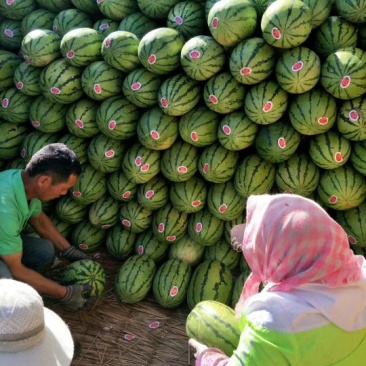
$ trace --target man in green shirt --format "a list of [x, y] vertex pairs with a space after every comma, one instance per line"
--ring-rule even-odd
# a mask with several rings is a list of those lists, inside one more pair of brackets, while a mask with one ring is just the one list
[[[88, 258], [86, 254], [74, 248], [60, 233], [50, 219], [42, 210], [42, 202], [46, 202], [67, 194], [69, 190], [76, 182], [81, 171], [81, 165], [74, 152], [64, 144], [55, 143], [46, 146], [33, 155], [24, 170], [11, 169], [0, 173], [0, 278], [12, 278], [27, 283], [43, 294], [58, 299], [66, 305], [72, 308], [81, 308], [85, 303], [84, 294], [92, 289], [87, 286], [63, 286], [43, 276], [40, 272], [50, 266], [54, 259], [56, 250], [60, 256], [72, 261]], [[28, 222], [40, 237], [25, 236], [21, 233]]]

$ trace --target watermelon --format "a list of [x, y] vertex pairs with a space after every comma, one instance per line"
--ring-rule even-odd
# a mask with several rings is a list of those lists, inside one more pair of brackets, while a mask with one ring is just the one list
[[312, 13], [311, 19], [312, 25], [312, 29], [319, 27], [321, 25], [328, 19], [333, 7], [333, 1], [323, 0], [302, 0], [304, 4], [306, 4], [310, 9]]
[[122, 96], [116, 95], [103, 100], [97, 110], [96, 118], [96, 122], [99, 129], [104, 135], [117, 140], [125, 140], [131, 138], [136, 134], [137, 124], [139, 118], [142, 111], [135, 105]]
[[80, 28], [82, 27], [67, 31], [62, 38], [60, 44], [60, 50], [61, 54], [70, 65], [82, 67], [87, 66], [92, 62], [99, 60], [101, 56], [102, 37], [100, 33], [91, 28]]
[[274, 164], [264, 159], [257, 154], [249, 154], [240, 162], [236, 170], [233, 181], [236, 190], [238, 194], [246, 198], [253, 194], [265, 194], [270, 192], [275, 182], [275, 168]]
[[260, 16], [261, 17], [268, 6], [269, 4], [273, 2], [273, 0], [251, 0], [252, 5], [253, 5], [257, 12], [258, 16]]
[[233, 249], [233, 248], [230, 244], [223, 240], [221, 240], [213, 245], [206, 247], [203, 259], [205, 261], [213, 260], [217, 260], [221, 262], [231, 270], [233, 271], [239, 266], [240, 253]]
[[115, 225], [109, 230], [107, 230], [106, 241], [106, 247], [108, 252], [112, 257], [116, 259], [121, 260], [125, 259], [131, 255], [133, 251], [135, 242], [137, 235], [127, 230], [121, 225]]
[[125, 152], [126, 148], [119, 140], [113, 139], [107, 136], [102, 134], [98, 134], [92, 138], [89, 144], [87, 152], [89, 163], [96, 169], [102, 172], [107, 173], [111, 173], [119, 170], [121, 166], [124, 152]]
[[72, 4], [71, 0], [55, 0], [51, 1], [47, 0], [36, 0], [36, 1], [40, 7], [54, 12], [57, 13], [63, 10], [70, 8], [72, 8]]
[[347, 1], [335, 0], [335, 8], [339, 15], [343, 17], [347, 20], [353, 23], [362, 23], [366, 22], [366, 2], [363, 0], [351, 0]]
[[358, 26], [358, 46], [363, 49], [365, 49], [366, 47], [366, 24], [362, 24]]
[[161, 208], [165, 206], [169, 201], [169, 183], [163, 176], [157, 175], [152, 178], [145, 183], [138, 185], [137, 190], [137, 202], [143, 207], [150, 210], [156, 210]]
[[86, 219], [84, 219], [74, 226], [71, 233], [71, 243], [78, 249], [85, 253], [94, 253], [97, 249], [101, 248], [104, 243], [106, 234], [106, 230], [97, 227], [93, 225]]
[[134, 248], [135, 254], [142, 255], [146, 255], [153, 259], [157, 263], [161, 262], [165, 257], [167, 253], [169, 245], [167, 242], [158, 240], [158, 239], [151, 230], [147, 230], [139, 234], [135, 242]]
[[275, 47], [289, 49], [300, 45], [306, 41], [310, 34], [312, 29], [312, 12], [309, 7], [299, 0], [294, 0], [290, 1], [286, 0], [278, 0], [271, 3], [264, 12], [261, 21], [261, 27], [262, 35], [266, 42]]
[[289, 159], [282, 163], [278, 164], [276, 171], [276, 186], [285, 193], [291, 193], [301, 195], [306, 197], [311, 195], [316, 189], [319, 182], [320, 174], [320, 169], [315, 165], [307, 154], [295, 154]]
[[101, 48], [101, 53], [105, 61], [111, 66], [121, 71], [126, 73], [130, 72], [134, 70], [140, 66], [140, 61], [138, 57], [138, 48], [140, 40], [137, 36], [132, 33], [124, 31], [115, 31], [106, 36], [103, 41]]
[[168, 259], [177, 259], [185, 262], [193, 267], [200, 263], [202, 259], [204, 254], [205, 246], [198, 243], [191, 239], [187, 233], [177, 241], [169, 246]]
[[190, 215], [189, 215], [187, 231], [190, 238], [194, 241], [205, 247], [213, 245], [220, 240], [223, 234], [224, 226], [224, 221], [219, 218], [213, 214], [205, 207], [201, 210]]
[[299, 132], [304, 135], [314, 135], [326, 132], [332, 128], [337, 119], [337, 106], [336, 99], [331, 94], [320, 88], [317, 87], [302, 94], [295, 96], [290, 103], [288, 114], [289, 119], [293, 127]]
[[242, 107], [244, 103], [245, 93], [245, 89], [244, 85], [240, 83], [228, 72], [223, 72], [213, 76], [205, 83], [204, 87], [203, 98], [208, 108], [218, 113], [225, 114], [232, 112]]
[[63, 272], [62, 271], [60, 282], [65, 285], [90, 285], [92, 289], [89, 296], [101, 296], [105, 290], [106, 282], [106, 274], [104, 269], [102, 265], [92, 260], [88, 259], [84, 259], [68, 264], [65, 268]]
[[131, 200], [122, 204], [119, 213], [119, 219], [121, 223], [125, 228], [127, 230], [137, 234], [141, 233], [150, 228], [152, 221], [154, 212], [153, 211], [142, 206], [136, 201]]
[[272, 163], [280, 163], [290, 158], [295, 152], [300, 144], [301, 136], [292, 126], [287, 120], [281, 120], [269, 125], [261, 126], [257, 136], [255, 144], [258, 155]]
[[330, 130], [330, 131], [320, 134], [311, 137], [309, 144], [309, 155], [312, 161], [319, 167], [325, 169], [335, 169], [345, 164], [350, 157], [351, 149], [351, 145], [350, 141], [337, 132]]
[[176, 242], [183, 236], [186, 231], [188, 222], [188, 214], [178, 211], [169, 203], [163, 207], [155, 211], [154, 210], [152, 225], [152, 229], [154, 234], [160, 241], [164, 241], [170, 243]]
[[138, 57], [142, 65], [148, 70], [156, 74], [162, 75], [167, 74], [177, 69], [180, 65], [180, 53], [184, 44], [184, 40], [177, 30], [169, 28], [161, 27], [153, 30], [144, 35], [141, 40], [138, 47]]
[[120, 93], [122, 85], [122, 75], [121, 71], [114, 68], [110, 66], [107, 62], [103, 61], [96, 61], [91, 63], [82, 71], [81, 82], [82, 88], [85, 94], [89, 97], [93, 99], [98, 101], [102, 101], [112, 96], [116, 96]]
[[153, 107], [144, 112], [137, 123], [137, 136], [140, 143], [147, 148], [155, 150], [166, 150], [174, 143], [178, 136], [178, 121], [177, 117], [165, 113], [158, 107]]
[[136, 197], [138, 188], [137, 184], [127, 177], [122, 170], [120, 170], [110, 174], [107, 178], [107, 189], [109, 194], [115, 199], [119, 201], [128, 201], [132, 200]]
[[18, 51], [21, 46], [23, 35], [21, 29], [21, 20], [3, 19], [0, 24], [0, 48], [6, 49], [14, 51]]
[[73, 6], [78, 9], [83, 11], [84, 12], [93, 16], [96, 16], [101, 15], [98, 8], [97, 3], [95, 0], [71, 0]]
[[39, 80], [42, 68], [35, 67], [31, 65], [26, 62], [23, 62], [15, 69], [13, 79], [14, 83], [18, 90], [27, 95], [32, 96], [37, 96], [41, 94], [41, 88], [40, 90]]
[[92, 28], [98, 31], [103, 37], [103, 39], [113, 32], [117, 31], [119, 26], [119, 22], [118, 21], [107, 18], [103, 18], [98, 20], [93, 24]]
[[26, 34], [23, 39], [21, 45], [20, 52], [25, 61], [31, 64], [32, 66], [41, 67], [48, 65], [58, 58], [60, 55], [60, 47], [61, 37], [57, 34], [50, 30], [46, 29], [35, 29]]
[[152, 286], [153, 280], [156, 270], [156, 266], [154, 260], [148, 256], [132, 255], [123, 263], [118, 272], [115, 279], [115, 291], [118, 297], [122, 302], [129, 303], [136, 303], [142, 300], [146, 297]]
[[244, 285], [245, 282], [249, 274], [249, 273], [242, 272], [235, 280], [234, 286], [231, 298], [230, 306], [234, 309], [235, 309], [235, 307], [240, 298]]
[[72, 30], [80, 28], [92, 28], [92, 21], [89, 16], [89, 15], [78, 9], [70, 8], [71, 9], [66, 9], [59, 12], [54, 19], [53, 24], [52, 30], [56, 33], [62, 38], [67, 33]]
[[59, 198], [56, 203], [55, 207], [55, 211], [57, 215], [61, 220], [71, 224], [76, 224], [82, 221], [87, 218], [88, 212], [88, 205], [80, 204], [73, 199], [70, 195], [66, 195]]
[[34, 0], [12, 1], [9, 1], [4, 0], [0, 1], [0, 14], [5, 17], [11, 19], [19, 20], [26, 16], [29, 13], [33, 11], [37, 8], [37, 2]]
[[[5, 169], [20, 169], [24, 170], [26, 165], [26, 161], [21, 157], [17, 157], [17, 158], [8, 161], [8, 162], [5, 166], [4, 164]], [[2, 160], [2, 163], [5, 164], [5, 160]]]
[[70, 149], [74, 151], [78, 158], [81, 164], [88, 164], [87, 148], [88, 146], [89, 141], [80, 137], [74, 135], [70, 133], [65, 134], [59, 138], [59, 142], [63, 143], [69, 147]]
[[207, 187], [205, 183], [201, 178], [193, 176], [189, 179], [185, 181], [181, 182], [175, 182], [171, 184], [169, 194], [170, 201], [174, 208], [180, 212], [191, 213], [196, 212], [202, 210], [206, 203], [207, 191]]
[[352, 143], [352, 148], [350, 157], [350, 161], [352, 165], [357, 171], [363, 175], [366, 175], [366, 162], [364, 158], [366, 153], [366, 142], [364, 139], [363, 141], [359, 141]]
[[206, 300], [211, 300], [220, 302], [226, 305], [228, 305], [230, 301], [235, 279], [231, 273], [230, 269], [220, 262], [216, 260], [211, 260], [207, 261], [203, 261], [197, 266], [192, 275], [187, 294], [187, 302], [188, 306], [191, 310], [200, 302]]
[[209, 300], [205, 300], [196, 304], [188, 315], [186, 323], [186, 332], [189, 338], [193, 338], [199, 342], [208, 346], [217, 348], [221, 350], [229, 357], [231, 356], [238, 346], [241, 333], [240, 327], [243, 327], [238, 320], [233, 309], [219, 301]]
[[56, 60], [43, 69], [40, 76], [40, 87], [43, 95], [50, 100], [62, 104], [69, 104], [75, 102], [83, 95], [82, 82], [82, 69], [68, 64], [63, 58]]
[[139, 107], [144, 108], [152, 107], [158, 103], [158, 91], [162, 83], [161, 77], [144, 68], [137, 68], [129, 73], [125, 78], [123, 82], [122, 89], [124, 95], [130, 102]]
[[259, 127], [257, 123], [253, 122], [244, 112], [239, 110], [240, 111], [235, 111], [224, 116], [217, 130], [217, 134], [218, 140], [221, 145], [228, 150], [239, 151], [249, 147], [254, 144]]
[[195, 36], [200, 35], [204, 33], [206, 29], [205, 16], [205, 12], [203, 6], [198, 3], [194, 1], [190, 0], [191, 1], [183, 1], [178, 3], [171, 8], [167, 16], [167, 27], [178, 30], [185, 39], [189, 39]]
[[73, 228], [74, 230], [74, 225], [63, 221], [53, 212], [51, 212], [50, 214], [49, 212], [49, 217], [53, 224], [57, 229], [60, 233], [60, 234], [66, 238], [67, 238], [71, 235]]
[[246, 222], [246, 212], [244, 209], [241, 214], [233, 220], [227, 221], [224, 222], [224, 230], [222, 239], [227, 243], [231, 245], [236, 251], [240, 252], [241, 250], [241, 244], [243, 243], [239, 243], [239, 248], [236, 244], [231, 238], [231, 230], [234, 226], [242, 224]]
[[127, 178], [138, 184], [145, 183], [156, 175], [160, 172], [160, 157], [161, 153], [157, 150], [153, 150], [145, 147], [139, 143], [136, 143], [130, 147], [125, 154], [122, 163], [122, 168]]
[[179, 0], [156, 0], [153, 2], [149, 0], [137, 0], [137, 4], [141, 12], [150, 18], [155, 19], [165, 19], [169, 13], [170, 9], [179, 2], [181, 1]]
[[97, 4], [100, 11], [105, 17], [115, 20], [119, 21], [138, 10], [137, 4], [135, 0], [126, 0], [122, 1], [114, 0], [98, 0]]
[[165, 308], [175, 308], [182, 304], [186, 299], [187, 291], [191, 276], [192, 270], [190, 266], [185, 262], [175, 259], [169, 259], [161, 265], [157, 270], [155, 274], [152, 287], [153, 295], [158, 304]]
[[210, 32], [218, 43], [224, 46], [233, 46], [252, 35], [256, 29], [257, 23], [257, 14], [255, 9], [249, 0], [222, 0], [215, 3], [211, 8], [208, 14], [207, 21]]
[[13, 79], [16, 68], [22, 63], [22, 59], [13, 53], [12, 52], [0, 49], [0, 66], [1, 70], [0, 79], [0, 91], [2, 91], [13, 86]]
[[360, 96], [366, 92], [366, 81], [364, 77], [364, 66], [366, 62], [366, 52], [358, 48], [347, 48], [339, 49], [327, 57], [322, 65], [321, 77], [320, 81], [325, 90], [335, 97], [341, 99], [345, 100], [356, 98]]
[[21, 30], [24, 37], [28, 33], [33, 30], [38, 29], [45, 29], [52, 30], [53, 24], [54, 19], [56, 15], [55, 13], [46, 9], [37, 9], [30, 12], [28, 11], [26, 15], [22, 19], [21, 26]]
[[23, 142], [25, 138], [29, 133], [29, 129], [27, 125], [23, 124], [17, 124], [0, 120], [0, 128], [1, 132], [0, 139], [0, 160], [9, 160], [14, 159], [19, 156], [20, 150]]
[[93, 137], [99, 133], [100, 131], [96, 122], [96, 116], [99, 104], [92, 100], [87, 98], [82, 98], [69, 106], [65, 116], [65, 121], [68, 131], [76, 136], [83, 138], [89, 138]]
[[88, 211], [88, 217], [89, 221], [92, 225], [102, 229], [108, 229], [116, 224], [118, 221], [119, 202], [110, 195], [106, 194], [91, 204]]
[[122, 19], [118, 27], [118, 30], [123, 31], [129, 32], [134, 34], [140, 39], [147, 33], [152, 30], [158, 27], [156, 22], [141, 12], [138, 11], [128, 15]]
[[29, 109], [29, 120], [33, 127], [42, 132], [47, 133], [52, 133], [62, 131], [66, 126], [65, 121], [65, 117], [67, 110], [67, 106], [63, 104], [56, 103], [48, 99], [42, 95], [39, 95], [33, 102]]
[[346, 164], [336, 169], [325, 170], [321, 173], [319, 183], [317, 187], [317, 193], [319, 198], [324, 205], [335, 210], [347, 210], [356, 207], [364, 201], [366, 197], [366, 183], [363, 175], [356, 171], [352, 166]]

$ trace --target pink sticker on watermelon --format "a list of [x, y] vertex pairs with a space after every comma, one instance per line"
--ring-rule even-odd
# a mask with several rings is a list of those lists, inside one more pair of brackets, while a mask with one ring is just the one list
[[78, 128], [82, 129], [84, 128], [84, 124], [82, 120], [78, 119], [75, 120], [75, 124]]
[[151, 132], [150, 130], [150, 135], [152, 139], [157, 140], [160, 138], [160, 135], [158, 131], [154, 130], [152, 130]]
[[148, 63], [152, 65], [153, 63], [154, 65], [157, 59], [156, 55], [154, 54], [150, 54], [152, 55], [149, 55], [148, 59]]
[[115, 151], [111, 149], [109, 150], [107, 150], [104, 155], [105, 155], [105, 157], [109, 158], [113, 158], [115, 155]]
[[168, 108], [169, 104], [169, 103], [166, 97], [163, 97], [160, 99], [160, 103], [163, 108]]
[[182, 25], [183, 23], [183, 18], [180, 16], [176, 16], [175, 15], [174, 20], [177, 25]]
[[150, 167], [149, 163], [145, 163], [141, 166], [140, 171], [145, 172], [149, 170], [150, 168]]
[[41, 124], [39, 121], [35, 120], [30, 123], [36, 128], [40, 126]]
[[129, 191], [125, 191], [124, 193], [123, 191], [122, 198], [125, 199], [126, 199], [130, 197], [131, 196], [131, 192]]
[[143, 245], [139, 245], [137, 249], [138, 254], [141, 255], [144, 253], [144, 246]]
[[54, 24], [52, 29], [54, 33], [57, 33], [58, 31], [58, 27], [55, 25]]
[[23, 147], [23, 149], [21, 149], [20, 156], [23, 158], [27, 157], [26, 156], [26, 151]]
[[217, 29], [219, 25], [219, 21], [218, 17], [214, 17], [212, 20], [211, 25], [213, 29]]
[[135, 82], [131, 85], [131, 89], [134, 91], [136, 91], [140, 89], [142, 85], [140, 82]]
[[102, 4], [104, 1], [105, 0], [97, 0], [97, 4]]
[[122, 225], [126, 227], [131, 227], [131, 221], [127, 219], [123, 219], [121, 222]]
[[263, 112], [267, 113], [271, 111], [273, 107], [273, 103], [272, 101], [268, 101], [264, 103], [263, 108]]
[[318, 120], [318, 124], [320, 125], [324, 125], [328, 124], [329, 120], [328, 117], [324, 116], [320, 117]]
[[150, 199], [155, 195], [155, 191], [153, 190], [148, 190], [145, 194], [145, 198]]
[[175, 297], [179, 292], [179, 288], [176, 286], [174, 286], [170, 289], [169, 294], [171, 297]]
[[351, 110], [349, 113], [349, 119], [354, 122], [358, 121], [360, 116], [357, 110]]
[[159, 223], [158, 226], [158, 231], [159, 233], [163, 233], [165, 230], [165, 224], [163, 223]]
[[357, 244], [357, 239], [354, 237], [350, 235], [348, 235], [348, 240], [351, 245], [353, 245]]
[[243, 76], [247, 76], [251, 74], [252, 73], [252, 69], [248, 67], [244, 67], [240, 70], [240, 74]]
[[220, 213], [225, 213], [227, 210], [228, 206], [225, 204], [221, 204], [223, 205], [220, 205], [218, 210], [219, 210]]
[[4, 33], [8, 38], [13, 38], [14, 34], [12, 30], [8, 29], [6, 29], [5, 28]]
[[110, 47], [112, 43], [112, 39], [107, 37], [104, 41], [104, 44], [105, 48], [110, 48]]
[[228, 136], [229, 135], [230, 135], [232, 131], [231, 130], [230, 126], [226, 125], [224, 125], [223, 127], [222, 125], [222, 130], [224, 134]]
[[97, 94], [101, 94], [102, 92], [102, 86], [99, 84], [94, 84], [94, 87], [93, 88], [95, 93]]
[[208, 163], [204, 163], [203, 167], [202, 168], [203, 173], [205, 174], [209, 172], [210, 167]]
[[136, 157], [134, 162], [136, 166], [141, 166], [143, 161], [142, 162], [142, 157], [138, 156]]
[[215, 95], [211, 94], [209, 97], [209, 101], [214, 104], [218, 104], [218, 99]]
[[295, 62], [292, 66], [292, 71], [297, 72], [298, 72], [302, 69], [304, 65], [302, 61], [299, 61]]
[[23, 57], [25, 61], [25, 62], [30, 63], [31, 62], [31, 58], [27, 56], [23, 56]]
[[102, 227], [102, 229], [107, 229], [111, 227], [111, 225], [109, 224], [104, 224], [100, 227]]
[[276, 27], [274, 27], [271, 32], [272, 35], [274, 39], [278, 40], [282, 38], [282, 32]]
[[109, 121], [108, 125], [108, 129], [110, 130], [114, 130], [116, 128], [117, 124], [118, 123], [114, 120], [110, 120], [112, 121]]
[[281, 149], [285, 149], [287, 144], [286, 141], [287, 140], [283, 137], [280, 137], [278, 140], [278, 145]]
[[283, 191], [285, 192], [283, 193], [292, 194], [293, 194], [293, 191], [289, 189], [287, 189]]
[[151, 329], [155, 329], [159, 327], [160, 327], [160, 322], [158, 321], [153, 321], [155, 322], [151, 322], [149, 325], [150, 330]]
[[81, 243], [80, 245], [79, 243], [79, 248], [83, 250], [87, 250], [88, 249], [88, 245], [85, 243]]
[[23, 89], [24, 85], [23, 82], [19, 81], [16, 83], [17, 90], [18, 89], [20, 90]]
[[52, 87], [51, 89], [50, 87], [50, 92], [55, 95], [59, 95], [61, 94], [61, 90], [60, 89], [56, 87]]
[[66, 54], [67, 58], [71, 59], [74, 58], [75, 54], [76, 53], [72, 50], [68, 51]]
[[329, 197], [328, 202], [332, 204], [334, 204], [338, 201], [338, 197], [334, 195], [333, 195]]
[[199, 223], [196, 223], [195, 227], [195, 231], [198, 233], [202, 231], [203, 227], [203, 224], [201, 222], [197, 222]]
[[194, 202], [193, 200], [191, 204], [192, 206], [193, 207], [199, 207], [200, 206], [202, 202], [199, 200], [194, 200]]
[[178, 173], [184, 174], [188, 172], [188, 168], [185, 166], [179, 166], [177, 169]]
[[7, 108], [9, 105], [9, 99], [7, 98], [3, 98], [2, 101], [2, 106], [3, 108]]
[[107, 23], [102, 23], [99, 27], [99, 28], [101, 31], [105, 30], [109, 28], [109, 24]]
[[72, 194], [74, 197], [81, 197], [82, 195], [83, 194], [79, 191], [73, 191]]
[[334, 159], [336, 163], [342, 163], [343, 161], [343, 156], [341, 152], [336, 152], [334, 156]]
[[192, 59], [197, 59], [201, 57], [201, 53], [197, 50], [192, 50], [191, 52], [190, 50], [189, 57]]
[[[128, 333], [124, 335], [124, 339], [128, 341], [131, 341], [135, 339], [136, 337], [135, 335]], [[102, 1], [104, 0], [99, 0]]]
[[197, 132], [196, 131], [192, 131], [190, 135], [192, 141], [196, 141], [195, 142], [199, 140], [199, 136]]
[[167, 236], [166, 240], [170, 242], [172, 242], [176, 240], [176, 236], [174, 235], [169, 235], [171, 236]]
[[349, 76], [344, 76], [340, 82], [340, 87], [344, 89], [349, 87], [351, 83], [351, 77]]
[[15, 0], [6, 0], [6, 5], [10, 6], [13, 5], [13, 4]]

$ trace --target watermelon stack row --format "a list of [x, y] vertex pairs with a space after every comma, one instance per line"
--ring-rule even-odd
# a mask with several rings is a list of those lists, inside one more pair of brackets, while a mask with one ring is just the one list
[[[366, 209], [364, 102], [366, 87], [364, 72], [366, 56], [366, 5], [364, 1], [266, 0], [149, 1], [145, 0], [0, 0], [0, 169], [23, 168], [33, 153], [50, 142], [64, 142], [76, 152], [83, 166], [82, 174], [69, 195], [44, 206], [58, 228], [79, 249], [91, 254], [104, 246], [112, 256], [124, 262], [116, 279], [116, 293], [123, 301], [138, 301], [151, 290], [162, 306], [176, 306], [185, 299], [192, 309], [199, 300], [217, 300], [234, 305], [247, 272], [246, 264], [230, 244], [230, 227], [245, 221], [245, 200], [252, 194], [288, 192], [312, 198], [324, 206], [346, 230], [353, 249], [363, 252], [366, 241], [363, 225]], [[213, 283], [218, 290], [221, 282], [229, 285], [216, 293], [208, 290]]]

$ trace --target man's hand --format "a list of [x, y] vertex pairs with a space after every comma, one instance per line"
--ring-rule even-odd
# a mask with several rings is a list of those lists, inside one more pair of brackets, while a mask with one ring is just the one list
[[62, 298], [60, 300], [64, 305], [70, 309], [74, 310], [81, 309], [85, 308], [88, 300], [87, 298], [90, 293], [92, 289], [92, 286], [88, 285], [69, 285], [71, 286], [66, 286], [67, 292], [66, 290], [66, 295]]
[[194, 357], [197, 358], [201, 355], [200, 354], [208, 348], [207, 346], [199, 342], [192, 338], [190, 339], [189, 340], [189, 345], [193, 348], [195, 349]]
[[72, 246], [70, 246], [70, 247], [64, 250], [59, 252], [59, 257], [61, 258], [65, 258], [71, 262], [73, 262], [84, 259], [88, 259], [89, 258], [87, 254], [79, 250]]

